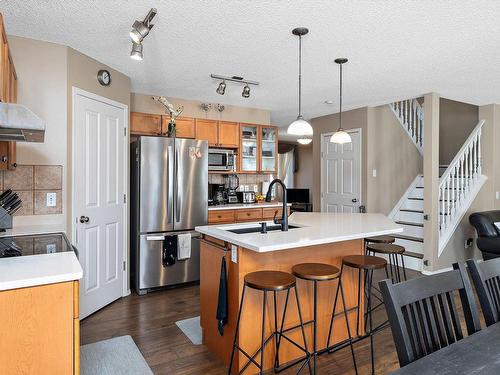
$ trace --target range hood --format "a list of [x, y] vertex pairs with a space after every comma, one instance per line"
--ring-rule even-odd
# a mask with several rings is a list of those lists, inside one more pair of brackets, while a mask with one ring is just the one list
[[0, 141], [34, 142], [44, 142], [45, 122], [25, 106], [20, 104], [10, 103], [0, 103]]

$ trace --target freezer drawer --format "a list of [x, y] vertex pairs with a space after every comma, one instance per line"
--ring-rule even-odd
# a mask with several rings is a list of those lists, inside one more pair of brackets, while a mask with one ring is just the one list
[[200, 265], [200, 234], [196, 232], [191, 232], [191, 257], [186, 260], [175, 260], [175, 264], [170, 264], [164, 260], [163, 245], [165, 237], [179, 234], [187, 232], [171, 232], [167, 233], [141, 235], [139, 241], [138, 267], [136, 287], [138, 293], [143, 294], [147, 289], [178, 284], [195, 281], [199, 281]]

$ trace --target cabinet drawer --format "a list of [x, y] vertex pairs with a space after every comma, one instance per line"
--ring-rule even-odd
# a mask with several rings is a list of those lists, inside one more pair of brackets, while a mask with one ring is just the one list
[[[264, 208], [262, 209], [263, 213], [263, 219], [273, 219], [274, 217], [275, 212], [277, 211], [279, 212], [275, 215], [278, 217], [281, 217], [282, 215], [282, 208], [280, 207], [267, 207], [269, 208]], [[290, 214], [290, 209], [288, 207], [287, 211], [289, 217]]]
[[261, 220], [262, 218], [262, 209], [257, 209], [235, 210], [235, 216], [236, 222], [247, 221], [254, 221]]
[[234, 211], [232, 210], [214, 210], [208, 212], [208, 220], [209, 224], [214, 223], [234, 223]]

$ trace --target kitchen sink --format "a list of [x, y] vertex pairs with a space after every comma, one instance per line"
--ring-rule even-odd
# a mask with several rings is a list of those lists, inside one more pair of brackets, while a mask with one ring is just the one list
[[[259, 225], [257, 226], [247, 227], [232, 229], [227, 229], [227, 231], [237, 234], [259, 233], [261, 232], [261, 226]], [[267, 225], [267, 232], [280, 231], [281, 231], [281, 225], [277, 224], [273, 225]], [[289, 230], [293, 229], [300, 228], [300, 227], [292, 225], [289, 225]]]

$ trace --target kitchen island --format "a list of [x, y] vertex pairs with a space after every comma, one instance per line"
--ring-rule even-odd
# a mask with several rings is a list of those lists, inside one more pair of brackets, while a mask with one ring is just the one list
[[[402, 228], [382, 214], [318, 213], [305, 213], [295, 212], [289, 218], [290, 231], [284, 232], [276, 230], [261, 235], [259, 223], [202, 226], [194, 229], [203, 234], [200, 255], [200, 301], [203, 342], [213, 354], [224, 361], [228, 366], [244, 278], [247, 273], [262, 270], [276, 270], [289, 272], [295, 264], [307, 262], [326, 263], [340, 267], [343, 256], [364, 253], [363, 239], [370, 236], [385, 235], [401, 232]], [[259, 347], [262, 304], [262, 293], [248, 288], [241, 320], [238, 344], [251, 354]], [[318, 288], [318, 347], [325, 347], [337, 281], [321, 282]], [[227, 264], [228, 308], [228, 321], [222, 337], [218, 332], [216, 316], [221, 264], [223, 256]], [[356, 313], [353, 309], [357, 302], [357, 272], [347, 269], [343, 277], [343, 282], [351, 332], [355, 332]], [[297, 285], [304, 322], [312, 318], [312, 283], [298, 280]], [[284, 363], [298, 357], [303, 353], [287, 342], [280, 347], [280, 361]], [[348, 337], [343, 316], [338, 316], [334, 327], [333, 342], [339, 342]], [[285, 328], [297, 325], [298, 319], [294, 298], [289, 298]], [[273, 367], [274, 344], [272, 340], [266, 347], [266, 370]], [[272, 316], [273, 306], [270, 300], [267, 312], [272, 312], [266, 318], [266, 331], [270, 333], [274, 324]], [[246, 356], [235, 356], [234, 373], [246, 363]], [[278, 310], [281, 315], [286, 293], [278, 293]], [[306, 329], [309, 350], [312, 342], [311, 324]], [[297, 329], [289, 336], [301, 344], [300, 333]], [[245, 373], [257, 373], [257, 368], [251, 364]], [[361, 315], [365, 311], [362, 304]]]

